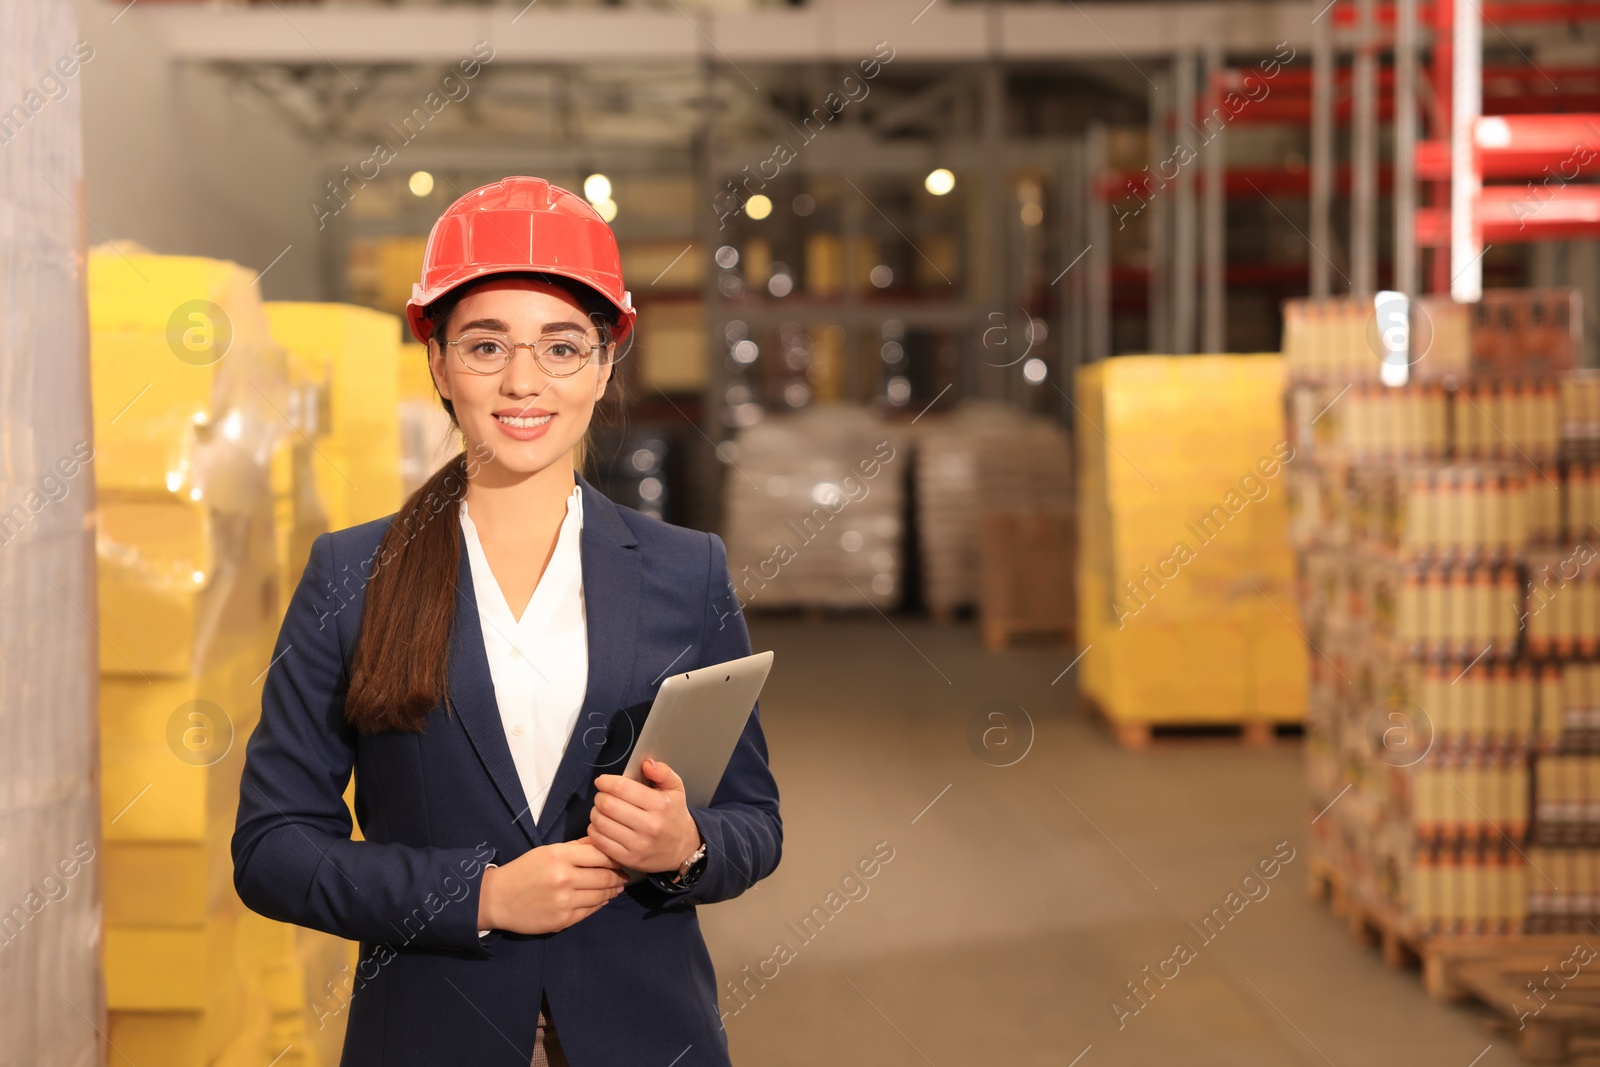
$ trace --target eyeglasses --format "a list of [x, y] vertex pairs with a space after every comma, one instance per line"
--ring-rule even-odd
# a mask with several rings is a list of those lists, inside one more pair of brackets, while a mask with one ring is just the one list
[[472, 331], [445, 343], [456, 350], [463, 364], [470, 372], [485, 375], [497, 373], [509, 365], [517, 349], [524, 347], [532, 349], [535, 361], [546, 374], [558, 377], [571, 376], [586, 366], [595, 350], [605, 347], [601, 342], [575, 334], [560, 334], [544, 337], [535, 342], [514, 343], [506, 334], [483, 331]]

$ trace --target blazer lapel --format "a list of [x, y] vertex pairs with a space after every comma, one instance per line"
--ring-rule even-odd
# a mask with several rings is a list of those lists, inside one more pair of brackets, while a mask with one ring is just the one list
[[605, 766], [596, 766], [619, 718], [636, 657], [641, 577], [636, 538], [618, 513], [616, 505], [577, 474], [583, 497], [584, 519], [581, 537], [581, 566], [585, 603], [588, 671], [585, 699], [543, 806], [544, 817], [535, 828], [539, 845], [561, 839], [562, 815], [574, 795], [597, 773], [620, 773], [625, 765], [614, 756]]
[[534, 823], [506, 737], [490, 674], [464, 531], [458, 523], [459, 565], [456, 587], [456, 614], [452, 631], [448, 683], [452, 707], [484, 766], [530, 844], [537, 844]]
[[[557, 840], [563, 811], [587, 775], [620, 772], [625, 765], [616, 759], [601, 768], [595, 765], [611, 734], [635, 662], [641, 577], [635, 539], [612, 502], [577, 474], [583, 497], [584, 520], [580, 538], [581, 568], [585, 602], [588, 675], [584, 702], [547, 796], [529, 804], [509, 748], [488, 665], [464, 531], [458, 530], [460, 557], [448, 684], [453, 709], [485, 768], [528, 841], [534, 846]], [[536, 806], [549, 815], [536, 823]]]

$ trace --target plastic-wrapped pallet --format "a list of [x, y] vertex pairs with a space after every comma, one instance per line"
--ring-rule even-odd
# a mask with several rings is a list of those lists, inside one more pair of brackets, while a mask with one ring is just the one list
[[0, 933], [0, 1064], [82, 1066], [103, 1061], [95, 1027], [103, 1029], [104, 1001], [99, 969], [101, 853], [94, 755], [95, 635], [84, 621], [95, 613], [92, 527], [95, 456], [90, 428], [82, 262], [80, 93], [42, 101], [39, 76], [54, 77], [57, 63], [76, 71], [74, 5], [66, 0], [0, 5], [0, 97], [9, 107], [0, 155], [0, 219], [7, 237], [0, 261], [0, 294], [5, 306], [5, 370], [0, 385], [0, 585], [7, 610], [0, 614]]
[[[246, 741], [259, 716], [260, 677], [268, 664], [281, 616], [280, 554], [283, 493], [307, 482], [284, 446], [315, 426], [317, 402], [290, 388], [287, 360], [269, 332], [252, 271], [224, 261], [154, 255], [129, 245], [94, 249], [89, 268], [92, 382], [97, 433], [108, 454], [98, 481], [101, 660], [100, 702], [106, 982], [110, 1042], [141, 1067], [265, 1062], [284, 1050], [267, 1047], [278, 1021], [268, 994], [275, 962], [243, 952], [248, 915], [233, 889], [230, 845]], [[324, 938], [331, 953], [344, 947], [337, 939]]]
[[235, 963], [234, 946], [242, 907], [232, 889], [229, 844], [245, 736], [259, 714], [258, 695], [250, 684], [267, 659], [279, 607], [270, 463], [281, 433], [286, 384], [282, 354], [270, 341], [251, 272], [228, 262], [163, 256], [123, 244], [96, 248], [89, 259], [89, 314], [97, 439], [107, 455], [97, 486], [101, 654], [100, 723], [105, 854], [106, 980], [110, 1041], [141, 1064], [206, 1064], [219, 1055], [241, 1027], [249, 985]]
[[1077, 376], [1080, 550], [1078, 555], [1079, 639], [1088, 648], [1081, 666], [1082, 688], [1116, 724], [1291, 722], [1304, 717], [1308, 651], [1293, 619], [1295, 562], [1288, 538], [1285, 474], [1298, 461], [1285, 436], [1282, 404], [1284, 362], [1274, 355], [1122, 356], [1081, 367]]
[[988, 511], [1073, 513], [1071, 443], [1064, 429], [1049, 420], [1026, 415], [1010, 405], [991, 402], [967, 402], [947, 416], [930, 419], [917, 435], [915, 471], [919, 542], [925, 603], [934, 614], [945, 615], [979, 600], [983, 512]]
[[744, 606], [895, 607], [901, 599], [903, 581], [905, 434], [860, 407], [826, 405], [791, 415], [771, 416], [743, 431], [721, 452], [729, 464], [724, 483], [729, 564], [736, 594]]
[[88, 272], [95, 438], [102, 673], [190, 675], [249, 646], [256, 628], [277, 616], [277, 555], [270, 485], [270, 459], [287, 427], [282, 418], [288, 395], [283, 355], [269, 337], [251, 271], [219, 260], [155, 255], [133, 246], [99, 246], [90, 253]]
[[1566, 370], [1581, 343], [1571, 294], [1502, 291], [1457, 311], [1472, 316], [1472, 363], [1453, 380], [1381, 387], [1370, 384], [1371, 350], [1354, 337], [1325, 345], [1339, 376], [1293, 361], [1286, 408], [1297, 445], [1294, 538], [1301, 555], [1301, 618], [1312, 657], [1306, 744], [1314, 861], [1353, 915], [1373, 916], [1406, 942], [1484, 937], [1474, 965], [1518, 967], [1506, 953], [1543, 951], [1537, 942], [1499, 941], [1506, 934], [1547, 935], [1562, 949], [1600, 917], [1593, 890], [1600, 863], [1600, 767], [1593, 709], [1600, 704], [1600, 571], [1595, 550], [1597, 499], [1589, 374]]

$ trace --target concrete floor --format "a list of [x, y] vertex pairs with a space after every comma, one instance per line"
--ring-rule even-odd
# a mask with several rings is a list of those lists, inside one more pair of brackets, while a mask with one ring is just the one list
[[[753, 646], [779, 653], [761, 706], [785, 816], [785, 853], [777, 873], [741, 897], [700, 911], [720, 979], [746, 979], [742, 1000], [725, 988], [722, 1001], [735, 1062], [753, 1067], [796, 1065], [1193, 1065], [1497, 1065], [1518, 1063], [1511, 1040], [1489, 1033], [1471, 1010], [1431, 1003], [1415, 973], [1391, 971], [1306, 892], [1305, 832], [1309, 816], [1298, 740], [1261, 752], [1214, 740], [1172, 743], [1140, 754], [1123, 753], [1073, 707], [1071, 655], [1054, 648], [985, 653], [973, 625], [871, 615], [853, 618], [750, 617]], [[975, 755], [968, 733], [981, 707], [996, 699], [1025, 708], [1036, 735], [1020, 761], [997, 767]], [[1191, 928], [1282, 841], [1295, 855], [1209, 943]], [[1138, 1007], [1127, 987], [1170, 956], [1181, 939], [1194, 954], [1138, 1013], [1117, 1018], [1114, 997]], [[894, 852], [872, 879], [839, 885], [880, 841]], [[789, 924], [829, 900], [836, 911], [807, 942]]]

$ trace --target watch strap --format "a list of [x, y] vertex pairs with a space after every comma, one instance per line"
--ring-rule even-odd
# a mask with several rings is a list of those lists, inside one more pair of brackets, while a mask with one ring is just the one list
[[703, 839], [701, 845], [682, 862], [670, 883], [675, 886], [682, 886], [695, 880], [690, 877], [690, 872], [694, 870], [698, 874], [697, 868], [702, 867], [707, 853], [707, 846]]

